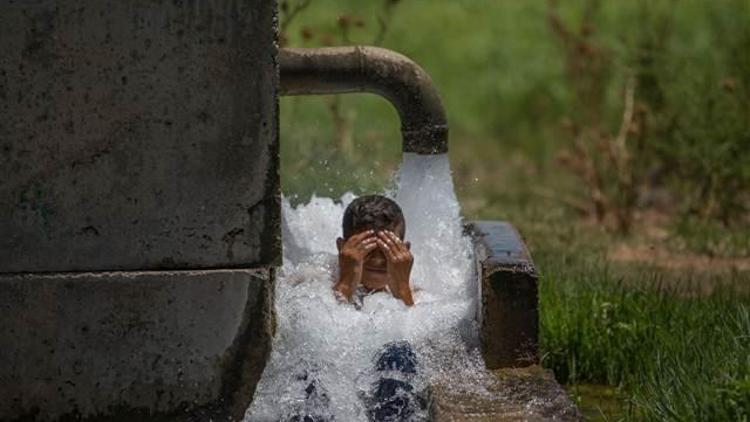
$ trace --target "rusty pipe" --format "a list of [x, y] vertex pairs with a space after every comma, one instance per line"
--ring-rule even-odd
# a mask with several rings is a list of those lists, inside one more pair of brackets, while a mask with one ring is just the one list
[[448, 127], [444, 109], [439, 96], [428, 74], [412, 60], [398, 53], [382, 48], [362, 46], [347, 47], [311, 48], [282, 48], [279, 53], [280, 83], [280, 96], [333, 94], [366, 92], [380, 95], [392, 103], [400, 115], [403, 151], [421, 154], [441, 154], [447, 152]]

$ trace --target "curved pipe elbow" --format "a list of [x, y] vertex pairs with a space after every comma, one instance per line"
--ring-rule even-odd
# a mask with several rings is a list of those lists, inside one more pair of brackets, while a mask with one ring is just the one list
[[439, 96], [428, 74], [418, 65], [407, 57], [386, 49], [374, 47], [355, 46], [348, 47], [314, 48], [286, 48], [279, 50], [280, 95], [311, 95], [367, 92], [380, 95], [389, 100], [397, 110], [401, 121], [403, 151], [421, 154], [441, 154], [447, 152], [448, 127], [444, 109]]

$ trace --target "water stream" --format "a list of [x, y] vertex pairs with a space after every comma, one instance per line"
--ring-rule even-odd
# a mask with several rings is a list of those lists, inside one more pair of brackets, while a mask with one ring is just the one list
[[[297, 415], [313, 413], [324, 419], [349, 422], [367, 421], [366, 401], [378, 376], [373, 370], [373, 358], [384, 345], [396, 341], [409, 341], [418, 359], [419, 376], [414, 385], [420, 392], [433, 382], [448, 382], [456, 388], [480, 389], [485, 372], [476, 348], [477, 334], [475, 319], [477, 302], [473, 258], [469, 239], [463, 235], [460, 207], [455, 196], [447, 155], [425, 156], [405, 153], [398, 173], [394, 191], [383, 193], [395, 199], [402, 208], [406, 222], [406, 240], [411, 241], [415, 263], [411, 274], [416, 304], [411, 308], [383, 292], [366, 297], [361, 308], [337, 302], [331, 288], [337, 272], [335, 239], [341, 235], [341, 222], [344, 209], [356, 197], [348, 193], [338, 200], [313, 196], [309, 203], [292, 207], [287, 200], [283, 200], [283, 265], [277, 275], [276, 296], [277, 329], [271, 356], [258, 387], [254, 401], [247, 411], [245, 421], [290, 421]], [[314, 378], [317, 398], [311, 399], [308, 387]], [[410, 420], [425, 420], [427, 412], [417, 412]]]

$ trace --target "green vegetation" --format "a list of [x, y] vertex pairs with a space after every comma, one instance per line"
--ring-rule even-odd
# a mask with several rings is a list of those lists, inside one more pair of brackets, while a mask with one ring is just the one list
[[[607, 397], [600, 413], [609, 418], [635, 420], [750, 420], [750, 130], [750, 3], [745, 0], [564, 1], [430, 0], [286, 0], [283, 40], [289, 46], [377, 44], [405, 53], [427, 69], [442, 94], [451, 122], [450, 155], [457, 192], [466, 218], [505, 219], [519, 226], [541, 271], [541, 324], [545, 364], [585, 404], [590, 396]], [[284, 98], [281, 103], [282, 190], [302, 201], [314, 193], [335, 197], [347, 191], [372, 192], [386, 186], [401, 157], [397, 115], [384, 100], [371, 95], [312, 98]], [[615, 259], [612, 252], [620, 248], [641, 250], [660, 259]], [[286, 21], [297, 6], [308, 4]]]
[[[719, 220], [727, 226], [745, 223], [750, 185], [750, 4], [744, 0], [672, 0], [620, 2], [581, 0], [566, 2], [545, 1], [501, 2], [490, 0], [441, 1], [425, 0], [373, 0], [355, 4], [341, 0], [288, 0], [286, 8], [309, 3], [284, 26], [283, 40], [287, 45], [306, 46], [379, 43], [409, 55], [426, 68], [443, 94], [452, 130], [452, 150], [461, 149], [477, 161], [501, 159], [476, 152], [499, 146], [502, 153], [521, 153], [535, 170], [555, 171], [582, 181], [564, 194], [578, 199], [580, 209], [627, 231], [633, 213], [641, 206], [666, 206], [672, 212]], [[338, 194], [345, 186], [381, 187], [398, 161], [398, 124], [394, 110], [383, 100], [372, 96], [347, 96], [339, 98], [298, 98], [282, 100], [282, 156], [294, 176], [306, 168], [305, 176], [284, 178], [284, 190], [306, 196], [326, 185]], [[341, 175], [327, 171], [331, 168], [340, 169]]]
[[545, 366], [553, 370], [560, 381], [571, 383], [593, 383], [620, 386], [627, 394], [625, 406], [629, 417], [658, 420], [746, 420], [750, 415], [750, 300], [746, 293], [739, 300], [734, 290], [721, 289], [709, 295], [690, 295], [689, 288], [663, 289], [658, 278], [645, 272], [652, 285], [626, 286], [605, 265], [577, 268], [574, 272], [562, 270], [546, 272], [541, 286], [542, 332]]

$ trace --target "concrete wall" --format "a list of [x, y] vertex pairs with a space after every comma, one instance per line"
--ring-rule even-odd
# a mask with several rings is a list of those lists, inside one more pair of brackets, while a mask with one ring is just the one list
[[525, 367], [539, 362], [538, 340], [538, 274], [530, 255], [520, 235], [510, 223], [499, 221], [472, 221], [467, 226], [468, 231], [472, 234], [477, 266], [481, 302], [479, 315], [481, 347], [486, 366], [491, 369], [514, 367]]
[[94, 419], [99, 420], [196, 419], [239, 417], [250, 400], [269, 351], [272, 326], [273, 266], [280, 262], [276, 39], [276, 0], [36, 0], [0, 2], [0, 420]]
[[0, 416], [0, 420], [55, 420], [64, 417], [103, 420], [183, 419], [204, 415], [220, 420], [241, 416], [248, 405], [269, 353], [272, 334], [272, 279], [269, 270], [214, 270], [175, 272], [121, 272], [105, 273], [0, 275]]
[[0, 3], [0, 247], [0, 272], [252, 267], [276, 264], [280, 256], [279, 231], [277, 114], [274, 31], [275, 1], [260, 0], [104, 1], [97, 0], [37, 0]]

